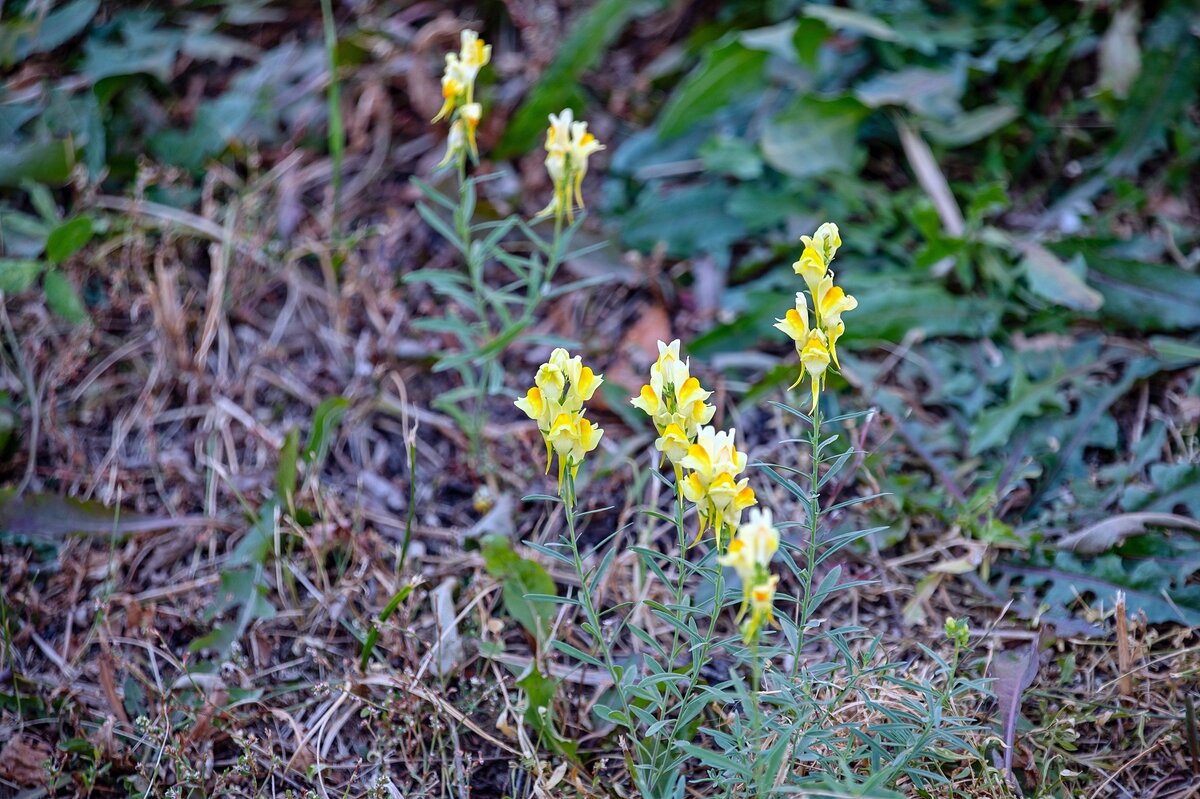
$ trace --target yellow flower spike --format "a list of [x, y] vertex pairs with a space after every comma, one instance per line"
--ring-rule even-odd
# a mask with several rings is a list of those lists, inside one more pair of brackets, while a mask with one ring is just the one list
[[800, 359], [805, 371], [812, 379], [812, 407], [809, 413], [815, 413], [817, 408], [819, 391], [823, 386], [824, 376], [831, 360], [830, 354], [823, 334], [818, 330], [811, 330], [807, 341], [800, 351]]
[[714, 528], [719, 551], [724, 527], [736, 528], [743, 510], [756, 502], [754, 495], [748, 484], [748, 478], [737, 479], [747, 466], [747, 455], [738, 452], [734, 442], [736, 430], [718, 431], [708, 425], [699, 428], [696, 439], [678, 465], [690, 471], [683, 485], [684, 496], [696, 506], [701, 523], [700, 536], [710, 526]]
[[772, 522], [771, 513], [767, 510], [751, 510], [750, 519], [738, 526], [736, 536], [731, 541], [725, 554], [717, 559], [721, 565], [735, 570], [742, 582], [743, 598], [736, 621], [741, 621], [749, 605], [753, 589], [767, 578], [770, 563], [779, 547], [779, 534]]
[[574, 206], [583, 207], [582, 182], [588, 167], [588, 159], [591, 154], [604, 148], [587, 129], [587, 122], [575, 121], [572, 109], [568, 108], [557, 114], [550, 114], [545, 145], [547, 153], [545, 164], [554, 186], [553, 198], [549, 204], [537, 214], [537, 218], [553, 216], [560, 221], [565, 216], [569, 222], [574, 222]]
[[655, 443], [656, 449], [672, 462], [677, 474], [677, 485], [681, 485], [681, 462], [687, 456], [690, 445], [696, 440], [700, 426], [710, 421], [716, 409], [705, 402], [712, 394], [703, 388], [698, 379], [690, 376], [690, 361], [679, 359], [680, 342], [677, 338], [669, 344], [661, 341], [657, 343], [660, 355], [650, 370], [650, 379], [629, 402], [650, 416], [659, 435]]
[[556, 454], [558, 459], [557, 473], [560, 492], [566, 471], [569, 467], [574, 477], [587, 452], [595, 450], [604, 432], [584, 417], [584, 403], [591, 398], [604, 379], [582, 364], [580, 356], [571, 357], [565, 349], [559, 348], [553, 351], [547, 362], [539, 366], [535, 378], [535, 386], [529, 389], [525, 397], [517, 399], [514, 404], [530, 418], [535, 420], [546, 444], [548, 473], [552, 457]]

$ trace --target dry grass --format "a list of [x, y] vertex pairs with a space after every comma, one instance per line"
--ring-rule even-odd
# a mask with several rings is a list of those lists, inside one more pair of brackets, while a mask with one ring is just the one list
[[[149, 532], [6, 540], [0, 554], [6, 636], [0, 683], [0, 795], [164, 795], [177, 784], [186, 796], [278, 796], [311, 790], [321, 797], [627, 795], [619, 748], [589, 711], [608, 684], [600, 673], [546, 663], [563, 681], [557, 715], [590, 758], [587, 772], [548, 757], [523, 724], [513, 674], [542, 652], [501, 611], [498, 587], [463, 543], [479, 522], [481, 489], [510, 508], [513, 538], [545, 541], [557, 535], [556, 521], [511, 499], [544, 485], [532, 431], [503, 398], [496, 398], [485, 436], [494, 471], [464, 461], [465, 437], [430, 401], [453, 384], [429, 365], [448, 341], [412, 331], [412, 320], [442, 312], [437, 297], [396, 283], [396, 274], [416, 261], [452, 269], [452, 255], [417, 218], [403, 171], [424, 171], [437, 149], [431, 137], [411, 135], [421, 114], [393, 106], [386, 73], [365, 70], [346, 85], [348, 148], [342, 214], [355, 238], [333, 236], [329, 162], [303, 152], [255, 155], [261, 165], [244, 176], [217, 167], [205, 179], [199, 213], [191, 214], [135, 198], [92, 197], [89, 206], [107, 212], [118, 233], [74, 265], [103, 283], [108, 302], [89, 328], [67, 329], [35, 299], [7, 304], [8, 343], [0, 387], [23, 398], [21, 449], [3, 475], [24, 490], [89, 498], [161, 521]], [[1038, 677], [1025, 696], [1014, 761], [1019, 774], [1051, 795], [1183, 798], [1200, 794], [1200, 766], [1188, 754], [1185, 697], [1200, 670], [1200, 644], [1191, 630], [1133, 624], [1108, 639], [1058, 637], [1005, 611], [970, 576], [922, 582], [932, 569], [954, 558], [994, 559], [977, 542], [914, 518], [909, 538], [894, 550], [850, 552], [839, 558], [848, 579], [874, 580], [824, 609], [831, 623], [861, 625], [883, 637], [889, 660], [913, 659], [906, 676], [926, 680], [931, 668], [915, 645], [941, 646], [940, 621], [949, 614], [970, 616], [978, 670], [1000, 649], [1037, 644]], [[351, 407], [321, 474], [305, 474], [297, 504], [313, 516], [310, 524], [286, 516], [264, 579], [277, 614], [252, 624], [233, 659], [209, 671], [187, 647], [211, 628], [205, 612], [220, 598], [222, 570], [268, 495], [288, 430], [307, 429], [316, 405], [334, 394], [348, 398]], [[571, 330], [609, 374], [634, 375], [646, 365], [636, 339], [661, 333], [644, 319], [661, 305], [654, 259], [634, 261], [618, 288], [570, 296], [550, 309], [538, 332]], [[589, 518], [582, 537], [594, 541], [619, 528], [615, 547], [640, 542], [670, 548], [675, 533], [637, 510], [670, 503], [654, 479], [645, 431], [627, 430], [610, 415], [600, 464], [585, 491], [587, 505], [613, 509]], [[794, 462], [796, 453], [773, 442], [797, 436], [789, 417], [764, 406], [738, 410], [720, 373], [707, 373], [721, 403], [717, 422], [746, 434], [751, 460]], [[643, 599], [660, 590], [627, 552], [615, 560], [600, 600], [606, 604]], [[1011, 791], [995, 773], [964, 762], [949, 796], [1009, 796]], [[376, 659], [360, 671], [360, 639], [405, 584], [416, 588], [380, 631]], [[415, 536], [406, 564], [397, 562], [408, 511], [407, 445], [417, 449]], [[893, 445], [901, 430], [880, 417], [849, 432], [865, 451]], [[440, 668], [449, 639], [433, 596], [447, 596], [461, 653]], [[796, 510], [783, 491], [761, 479], [760, 501], [786, 519]], [[829, 489], [842, 498], [869, 492], [875, 477], [868, 463], [854, 480]], [[957, 709], [991, 723], [996, 702], [980, 695], [976, 706]], [[678, 312], [673, 335], [701, 328], [706, 319]], [[569, 614], [557, 619], [559, 638], [583, 646]], [[509, 354], [510, 373], [525, 374], [537, 355]], [[843, 720], [872, 723], [861, 706], [850, 705]], [[138, 187], [175, 180], [147, 169]], [[479, 642], [502, 645], [503, 655], [485, 657]], [[573, 579], [546, 563], [560, 587]], [[1090, 614], [1111, 627], [1110, 607]], [[638, 611], [645, 629], [667, 634]], [[568, 264], [581, 277], [595, 264]], [[995, 735], [974, 742], [996, 750]]]

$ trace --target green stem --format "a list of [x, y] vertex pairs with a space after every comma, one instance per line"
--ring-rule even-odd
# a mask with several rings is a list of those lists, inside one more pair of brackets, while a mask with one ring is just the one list
[[[676, 564], [678, 575], [673, 591], [674, 606], [678, 607], [682, 605], [686, 584], [687, 571], [685, 565], [688, 536], [683, 523], [684, 507], [684, 499], [681, 486], [677, 478], [675, 486], [676, 510], [675, 521], [678, 549], [678, 559]], [[671, 645], [668, 651], [670, 662], [664, 665], [667, 670], [673, 670], [681, 650], [679, 627], [673, 627]], [[672, 724], [671, 737], [655, 736], [651, 742], [651, 762], [656, 762], [662, 754], [659, 743], [665, 741], [668, 746], [674, 738], [675, 730]], [[659, 707], [658, 720], [662, 722], [668, 711], [668, 703], [664, 701]]]
[[789, 674], [790, 681], [794, 682], [798, 672], [802, 653], [805, 643], [807, 629], [813, 609], [811, 605], [813, 580], [817, 555], [817, 547], [820, 511], [819, 480], [819, 469], [821, 462], [819, 453], [821, 420], [819, 404], [812, 414], [809, 440], [811, 456], [810, 487], [808, 506], [808, 537], [805, 556], [806, 560], [802, 574], [802, 598], [798, 604], [796, 643], [793, 660]]
[[[638, 737], [637, 724], [622, 682], [622, 674], [616, 665], [609, 646], [603, 637], [599, 615], [591, 598], [587, 579], [579, 549], [575, 521], [575, 487], [571, 469], [567, 467], [560, 493], [563, 502], [568, 535], [567, 542], [570, 549], [575, 573], [580, 582], [579, 598], [586, 618], [596, 639], [606, 669], [621, 702], [627, 728], [636, 751], [641, 756], [644, 745]], [[637, 772], [631, 775], [639, 785], [642, 779]]]

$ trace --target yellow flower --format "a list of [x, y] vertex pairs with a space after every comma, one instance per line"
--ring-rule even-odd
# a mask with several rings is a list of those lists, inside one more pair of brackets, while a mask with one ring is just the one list
[[721, 565], [735, 570], [742, 582], [743, 590], [743, 600], [737, 617], [739, 622], [747, 609], [754, 586], [768, 579], [770, 562], [779, 547], [779, 533], [772, 523], [770, 510], [753, 509], [750, 513], [750, 519], [738, 527], [737, 535], [730, 542], [726, 554], [717, 559]]
[[820, 225], [812, 237], [801, 236], [802, 242], [806, 245], [806, 249], [811, 248], [819, 254], [827, 267], [834, 258], [838, 249], [842, 243], [837, 225], [831, 222], [826, 222]]
[[784, 319], [777, 319], [774, 327], [782, 331], [799, 345], [807, 340], [810, 329], [807, 302], [804, 294], [798, 292], [795, 297], [795, 307], [787, 311]]
[[447, 148], [443, 159], [438, 163], [436, 168], [441, 168], [449, 164], [460, 156], [464, 151], [466, 144], [466, 137], [464, 133], [462, 120], [456, 119], [451, 125], [450, 131], [447, 141]]
[[669, 344], [658, 341], [659, 357], [651, 368], [650, 382], [642, 387], [638, 396], [631, 398], [631, 404], [651, 417], [660, 436], [655, 443], [656, 449], [664, 454], [676, 468], [677, 478], [680, 472], [679, 466], [691, 442], [695, 441], [699, 426], [710, 421], [716, 410], [706, 402], [712, 392], [703, 389], [698, 379], [690, 375], [690, 362], [679, 359], [680, 340], [676, 339]]
[[460, 111], [460, 119], [463, 123], [465, 129], [468, 148], [473, 159], [478, 159], [478, 150], [476, 140], [476, 132], [482, 116], [482, 106], [476, 102], [463, 105]]
[[585, 455], [595, 449], [603, 434], [603, 430], [593, 424], [580, 413], [560, 413], [551, 427], [548, 439], [558, 457], [558, 484], [561, 491], [565, 470], [569, 468], [574, 479]]
[[583, 366], [580, 356], [571, 357], [565, 349], [556, 347], [545, 364], [540, 365], [535, 376], [535, 386], [529, 389], [525, 396], [516, 400], [513, 404], [536, 422], [545, 442], [547, 458], [546, 470], [549, 471], [552, 454], [557, 452], [559, 463], [559, 481], [560, 489], [565, 468], [571, 467], [574, 476], [584, 455], [594, 449], [602, 434], [602, 430], [583, 417], [584, 403], [590, 400], [603, 381], [603, 377], [595, 374], [590, 367]]
[[447, 117], [452, 113], [460, 97], [465, 96], [466, 88], [465, 77], [456, 58], [453, 54], [448, 54], [446, 67], [441, 82], [442, 88], [443, 104], [437, 115], [431, 120], [434, 124]]
[[734, 529], [739, 525], [742, 511], [757, 502], [747, 478], [736, 479], [746, 468], [747, 456], [737, 451], [734, 440], [736, 430], [718, 431], [708, 425], [698, 429], [696, 442], [690, 446], [686, 455], [678, 464], [690, 471], [682, 486], [684, 496], [697, 507], [701, 523], [699, 536], [711, 525], [714, 529], [719, 551], [723, 528]]
[[812, 330], [799, 354], [804, 370], [795, 383], [799, 383], [805, 372], [812, 378], [812, 407], [809, 413], [815, 413], [818, 403], [819, 391], [823, 388], [826, 371], [831, 359], [824, 334], [818, 330]]
[[[462, 107], [464, 113], [469, 106], [474, 106], [474, 124], [478, 126], [481, 110], [475, 102], [475, 78], [479, 78], [479, 72], [492, 58], [492, 45], [486, 44], [474, 30], [463, 30], [457, 53], [446, 53], [446, 65], [442, 75], [442, 107], [432, 121], [438, 122], [449, 117], [456, 108]], [[472, 155], [475, 151], [474, 127], [469, 127]]]
[[817, 287], [821, 279], [824, 278], [829, 266], [841, 244], [841, 240], [837, 226], [829, 221], [822, 224], [812, 236], [800, 236], [805, 246], [800, 259], [793, 264], [794, 271], [803, 277], [812, 295], [817, 297]]
[[833, 285], [833, 273], [829, 272], [819, 283], [817, 292], [814, 296], [817, 316], [828, 341], [828, 348], [834, 364], [839, 368], [836, 351], [836, 341], [844, 332], [845, 326], [841, 319], [842, 313], [856, 309], [859, 303], [852, 295], [848, 295], [839, 287]]
[[[674, 463], [678, 474], [678, 463], [686, 454], [687, 448], [694, 439], [697, 427], [696, 416], [701, 416], [706, 422], [713, 414], [705, 410], [704, 401], [710, 394], [701, 389], [698, 381], [690, 377], [687, 363], [678, 360], [679, 343], [677, 339], [668, 346], [659, 340], [659, 358], [651, 368], [650, 383], [642, 387], [638, 396], [631, 398], [631, 404], [650, 416], [660, 436], [655, 442], [656, 448]], [[681, 401], [681, 395], [687, 402]]]
[[744, 623], [743, 628], [744, 641], [748, 643], [756, 637], [766, 623], [774, 626], [773, 604], [777, 586], [779, 579], [778, 575], [771, 575], [765, 581], [753, 587], [750, 591], [750, 599], [751, 617]]
[[472, 82], [481, 68], [490, 62], [492, 47], [483, 41], [476, 32], [468, 29], [461, 32], [460, 37], [460, 46], [459, 61]]
[[573, 111], [567, 107], [559, 114], [550, 114], [545, 146], [547, 153], [545, 164], [554, 186], [553, 200], [536, 216], [554, 216], [560, 220], [564, 216], [573, 223], [575, 202], [582, 208], [584, 204], [581, 190], [582, 182], [588, 167], [588, 159], [591, 154], [604, 148], [587, 129], [587, 122], [573, 120]]
[[665, 455], [667, 459], [679, 469], [678, 465], [686, 455], [691, 442], [681, 425], [671, 422], [655, 442], [656, 449]]

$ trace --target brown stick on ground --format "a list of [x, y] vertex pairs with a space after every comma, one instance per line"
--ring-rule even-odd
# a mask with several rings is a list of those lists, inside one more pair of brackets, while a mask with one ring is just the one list
[[1116, 596], [1116, 608], [1115, 615], [1117, 644], [1118, 666], [1120, 674], [1118, 690], [1121, 696], [1130, 696], [1133, 692], [1133, 677], [1131, 669], [1132, 655], [1128, 629], [1128, 619], [1126, 611], [1126, 599], [1124, 591], [1117, 591]]

